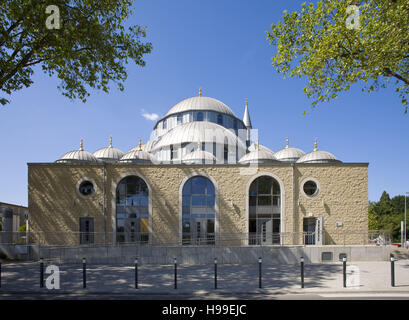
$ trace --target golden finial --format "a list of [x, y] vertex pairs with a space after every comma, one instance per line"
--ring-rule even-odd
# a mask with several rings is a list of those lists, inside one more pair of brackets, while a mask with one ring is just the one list
[[287, 135], [286, 142], [286, 148], [289, 148], [289, 140]]
[[247, 107], [248, 105], [248, 99], [246, 97], [246, 103], [245, 103]]
[[108, 147], [113, 148], [112, 141], [112, 136], [110, 136], [110, 146]]
[[199, 97], [203, 96], [202, 95], [202, 90], [203, 89], [199, 88]]
[[137, 151], [142, 151], [141, 137], [139, 140], [139, 150]]
[[83, 146], [83, 140], [81, 137], [80, 145], [80, 149], [78, 150], [83, 151], [84, 151]]
[[317, 139], [315, 139], [314, 146], [314, 150], [312, 151], [318, 151], [317, 146]]

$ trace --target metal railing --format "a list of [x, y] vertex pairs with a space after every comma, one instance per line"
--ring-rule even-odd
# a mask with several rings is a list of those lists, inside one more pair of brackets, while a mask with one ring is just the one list
[[[329, 233], [325, 231], [319, 234], [314, 232], [300, 232], [266, 233], [262, 234], [256, 233], [220, 233], [216, 234], [212, 233], [198, 236], [193, 234], [182, 234], [181, 245], [192, 246], [271, 246], [310, 245], [391, 245], [391, 237], [389, 232], [385, 231], [359, 231], [337, 232]], [[23, 245], [58, 246], [75, 246], [130, 245], [171, 246], [176, 246], [180, 245], [179, 236], [170, 234], [165, 235], [161, 234], [137, 233], [128, 234], [124, 233], [82, 232], [0, 232], [0, 244]], [[323, 240], [318, 242], [319, 238]]]

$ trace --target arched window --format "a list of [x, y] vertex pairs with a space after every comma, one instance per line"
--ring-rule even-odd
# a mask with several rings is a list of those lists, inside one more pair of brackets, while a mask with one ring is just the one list
[[184, 184], [182, 194], [182, 244], [187, 245], [201, 245], [214, 244], [215, 240], [215, 189], [213, 183], [208, 178], [201, 176], [196, 176], [191, 178]]
[[220, 114], [218, 114], [217, 117], [217, 124], [222, 125], [223, 125], [223, 116]]
[[128, 176], [119, 183], [116, 190], [116, 232], [117, 242], [122, 243], [136, 242], [147, 243], [149, 240], [149, 190], [147, 185], [144, 180], [136, 176]]
[[281, 199], [281, 192], [279, 183], [273, 178], [269, 176], [261, 176], [251, 183], [249, 191], [249, 244], [280, 244], [280, 233]]
[[177, 117], [177, 124], [182, 124], [183, 122], [183, 114], [178, 114]]
[[204, 117], [203, 112], [198, 112], [196, 117], [196, 121], [203, 121], [204, 119]]
[[224, 142], [224, 147], [223, 151], [224, 155], [224, 163], [227, 164], [228, 162], [228, 156], [229, 148], [228, 141], [227, 137], [225, 137]]

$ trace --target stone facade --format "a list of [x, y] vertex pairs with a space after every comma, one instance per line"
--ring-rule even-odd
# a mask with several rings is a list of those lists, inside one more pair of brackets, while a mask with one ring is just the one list
[[[116, 187], [125, 176], [135, 175], [141, 177], [147, 184], [149, 189], [151, 245], [179, 245], [181, 225], [181, 191], [188, 178], [197, 175], [208, 177], [214, 184], [216, 191], [216, 234], [223, 239], [223, 235], [229, 235], [229, 241], [225, 240], [219, 245], [246, 245], [245, 236], [248, 232], [248, 191], [251, 183], [256, 178], [263, 175], [271, 176], [279, 182], [281, 191], [281, 245], [295, 245], [302, 244], [303, 220], [308, 217], [322, 218], [323, 226], [323, 235], [322, 244], [361, 244], [362, 239], [368, 231], [368, 163], [337, 163], [260, 165], [256, 168], [240, 165], [182, 165], [94, 164], [30, 163], [28, 167], [28, 201], [30, 214], [29, 221], [31, 231], [43, 233], [42, 243], [51, 244], [78, 244], [79, 220], [83, 217], [94, 217], [95, 242], [114, 243], [116, 211]], [[307, 196], [302, 189], [302, 182], [312, 178], [319, 186], [319, 193], [313, 197]], [[96, 192], [90, 197], [83, 197], [78, 191], [79, 183], [84, 180], [92, 181]]]

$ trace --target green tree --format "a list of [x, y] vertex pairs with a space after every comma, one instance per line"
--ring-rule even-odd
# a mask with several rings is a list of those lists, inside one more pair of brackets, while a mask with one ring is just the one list
[[400, 242], [401, 238], [401, 223], [404, 219], [404, 196], [396, 196], [391, 199], [388, 193], [384, 191], [381, 196], [379, 202], [370, 202], [368, 208], [368, 228], [371, 230], [384, 230], [389, 231], [391, 235], [394, 242]]
[[[101, 89], [105, 92], [109, 92], [111, 82], [116, 84], [121, 91], [125, 88], [123, 84], [127, 77], [125, 66], [130, 59], [140, 66], [145, 66], [143, 55], [151, 52], [152, 47], [151, 43], [143, 43], [141, 39], [146, 37], [145, 27], [135, 26], [124, 27], [125, 20], [131, 15], [131, 6], [134, 0], [8, 0], [0, 2], [0, 89], [3, 93], [8, 95], [32, 84], [33, 67], [39, 64], [45, 73], [51, 76], [55, 74], [61, 81], [58, 87], [64, 95], [71, 99], [78, 98], [85, 102], [90, 89]], [[9, 102], [3, 95], [0, 100], [3, 105]]]
[[362, 91], [371, 92], [379, 88], [387, 87], [392, 82], [401, 99], [406, 114], [408, 110], [409, 73], [409, 2], [405, 0], [366, 0], [362, 1], [344, 0], [320, 0], [316, 5], [303, 3], [300, 12], [283, 12], [283, 21], [272, 24], [270, 29], [266, 31], [268, 41], [277, 48], [271, 64], [285, 77], [308, 77], [308, 84], [304, 89], [305, 94], [313, 100], [311, 107], [315, 107], [318, 103], [328, 101], [337, 97], [340, 92], [349, 90], [352, 84], [359, 82], [363, 84]]

